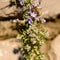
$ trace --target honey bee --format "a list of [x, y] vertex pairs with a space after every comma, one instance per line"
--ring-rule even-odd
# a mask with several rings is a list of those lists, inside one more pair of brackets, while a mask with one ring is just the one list
[[35, 7], [31, 10], [39, 14], [40, 9], [36, 7]]

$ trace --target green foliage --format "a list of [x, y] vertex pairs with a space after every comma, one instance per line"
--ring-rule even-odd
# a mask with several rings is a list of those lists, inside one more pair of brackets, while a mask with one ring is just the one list
[[28, 29], [27, 30], [23, 30], [22, 34], [21, 34], [17, 37], [21, 40], [19, 41], [22, 41], [23, 45], [22, 45], [21, 49], [23, 52], [24, 57], [28, 60], [42, 60], [42, 59], [44, 55], [44, 53], [43, 55], [40, 51], [40, 47], [46, 42], [47, 36], [44, 34], [47, 32], [43, 32], [45, 31], [41, 28], [38, 28], [37, 24], [39, 23], [30, 25]]
[[21, 15], [23, 15], [22, 18], [23, 16], [23, 21], [21, 21], [25, 23], [21, 25], [23, 26], [20, 26], [20, 22], [21, 23], [18, 19], [17, 22], [18, 23], [17, 27], [17, 29], [19, 24], [19, 30], [18, 28], [19, 34], [17, 37], [23, 44], [22, 45], [21, 50], [24, 58], [25, 56], [26, 60], [45, 60], [43, 59], [45, 55], [44, 53], [41, 53], [40, 49], [42, 45], [46, 42], [47, 38], [46, 33], [42, 27], [39, 27], [41, 23], [42, 21], [42, 23], [46, 21], [42, 18], [42, 17], [39, 10], [39, 6], [41, 1], [39, 0], [19, 0], [20, 6], [23, 10], [20, 12], [25, 12]]

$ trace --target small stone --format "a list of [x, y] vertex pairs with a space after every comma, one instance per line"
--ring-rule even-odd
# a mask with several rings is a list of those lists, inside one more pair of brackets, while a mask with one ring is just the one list
[[19, 51], [19, 49], [14, 49], [13, 52], [15, 54], [17, 54]]

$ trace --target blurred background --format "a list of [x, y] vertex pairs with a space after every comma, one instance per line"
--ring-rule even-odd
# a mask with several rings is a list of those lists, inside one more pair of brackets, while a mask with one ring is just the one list
[[[19, 15], [18, 16], [18, 12], [19, 12], [14, 3], [14, 0], [0, 0], [0, 60], [18, 60], [18, 58], [20, 55], [21, 54], [16, 54], [16, 55], [12, 53], [13, 49], [14, 49], [20, 46], [21, 44], [18, 42], [16, 42], [17, 39], [16, 38], [18, 34], [18, 32], [16, 30], [15, 26], [12, 22], [12, 20], [13, 20], [17, 19]], [[49, 35], [47, 43], [48, 46], [43, 46], [47, 48], [44, 49], [47, 49], [46, 52], [47, 50], [50, 58], [50, 60], [60, 60], [60, 0], [42, 0], [41, 4], [41, 8], [42, 16], [46, 19], [46, 23], [42, 24], [43, 27], [45, 27], [43, 28], [47, 30]]]

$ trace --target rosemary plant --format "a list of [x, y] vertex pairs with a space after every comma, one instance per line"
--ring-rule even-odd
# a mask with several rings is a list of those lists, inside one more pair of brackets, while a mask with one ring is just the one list
[[[16, 37], [19, 38], [20, 42], [21, 40], [23, 44], [22, 45], [21, 50], [24, 58], [26, 58], [26, 60], [44, 60], [44, 53], [41, 53], [40, 49], [43, 43], [44, 44], [45, 43], [47, 38], [46, 33], [42, 27], [39, 27], [41, 23], [47, 22], [42, 18], [40, 10], [40, 6], [41, 0], [16, 0], [15, 2], [17, 7], [19, 4], [21, 11], [19, 12], [22, 12], [22, 16], [23, 20], [22, 23], [23, 21], [22, 25], [20, 21], [18, 18], [16, 22], [20, 23], [19, 24], [19, 27], [18, 32], [19, 30], [19, 35]], [[17, 3], [17, 1], [18, 1], [18, 2]], [[18, 25], [17, 26], [18, 28]]]

